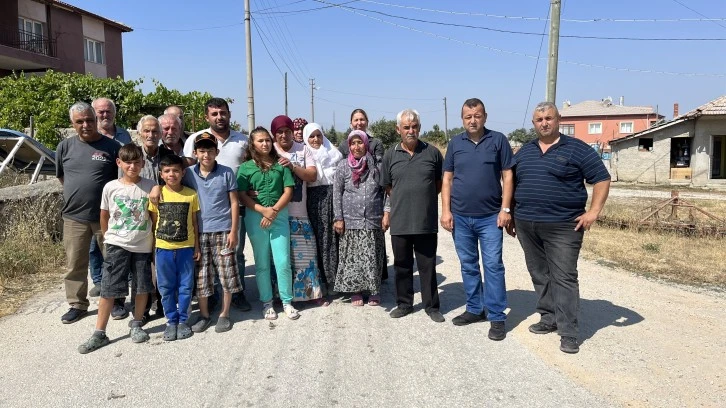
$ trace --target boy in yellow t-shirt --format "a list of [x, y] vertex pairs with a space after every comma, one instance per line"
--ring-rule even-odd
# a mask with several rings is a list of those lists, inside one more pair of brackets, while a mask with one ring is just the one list
[[161, 177], [166, 184], [163, 188], [163, 201], [156, 205], [149, 203], [149, 209], [155, 225], [157, 286], [161, 296], [167, 324], [163, 337], [165, 341], [189, 338], [193, 333], [187, 324], [189, 306], [191, 301], [194, 278], [194, 263], [200, 256], [198, 237], [197, 213], [200, 209], [196, 191], [181, 185], [184, 170], [182, 159], [175, 155], [169, 155], [162, 158], [159, 164]]

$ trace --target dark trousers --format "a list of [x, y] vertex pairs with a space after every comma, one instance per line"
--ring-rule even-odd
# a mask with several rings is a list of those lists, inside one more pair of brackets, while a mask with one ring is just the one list
[[579, 289], [577, 263], [583, 239], [583, 230], [575, 231], [576, 222], [547, 223], [516, 220], [516, 233], [524, 252], [526, 262], [538, 299], [536, 309], [541, 315], [541, 322], [550, 325], [556, 325], [560, 336], [578, 337]]
[[394, 257], [395, 282], [397, 297], [397, 305], [402, 306], [412, 306], [414, 294], [413, 279], [413, 265], [415, 256], [419, 274], [422, 299], [426, 312], [438, 311], [440, 305], [437, 285], [436, 266], [437, 234], [403, 235], [391, 235], [391, 242]]

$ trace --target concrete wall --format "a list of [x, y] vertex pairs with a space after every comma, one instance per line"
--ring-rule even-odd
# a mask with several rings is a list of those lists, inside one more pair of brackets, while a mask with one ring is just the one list
[[[47, 22], [46, 7], [44, 4], [30, 0], [17, 0], [18, 9], [17, 16], [23, 17], [43, 23]], [[17, 19], [15, 23], [17, 26]]]
[[77, 72], [82, 73], [86, 72], [84, 62], [84, 47], [82, 23], [81, 16], [55, 7], [50, 8], [51, 13], [50, 24], [50, 31], [53, 36], [57, 36], [57, 56], [61, 62], [58, 71], [63, 72]]
[[[646, 135], [643, 138], [653, 138], [653, 149], [649, 151], [639, 151], [640, 140], [635, 138], [612, 145], [612, 172], [618, 181], [646, 183], [651, 184], [668, 183], [670, 179], [670, 169], [671, 137], [694, 137], [694, 121], [686, 121]], [[696, 142], [692, 147], [692, 151], [696, 151]], [[695, 165], [692, 158], [691, 167]]]
[[718, 116], [704, 116], [698, 119], [695, 126], [695, 137], [692, 144], [691, 165], [693, 171], [692, 184], [695, 186], [704, 186], [713, 182], [722, 182], [723, 179], [711, 181], [711, 158], [713, 146], [713, 135], [726, 135], [726, 115]]
[[[105, 45], [105, 36], [104, 23], [100, 21], [84, 15], [82, 18], [82, 28], [84, 37], [103, 43], [104, 43], [104, 59], [106, 54]], [[84, 60], [84, 72], [89, 73], [97, 77], [103, 78], [107, 78], [107, 72], [106, 65], [87, 61]], [[83, 45], [85, 48], [85, 39]]]
[[10, 27], [18, 27], [18, 2], [8, 1], [0, 1], [0, 25]]
[[119, 76], [123, 79], [124, 73], [123, 64], [122, 33], [120, 29], [107, 25], [106, 24], [104, 29], [106, 62], [106, 73], [107, 77], [112, 78]]

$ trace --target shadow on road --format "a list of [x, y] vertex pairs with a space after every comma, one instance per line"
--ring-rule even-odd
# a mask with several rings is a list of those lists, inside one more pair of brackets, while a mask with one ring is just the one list
[[[642, 322], [644, 318], [635, 311], [614, 304], [608, 300], [598, 299], [593, 300], [580, 298], [580, 314], [579, 318], [580, 332], [579, 340], [583, 342], [591, 338], [599, 330], [610, 326], [619, 327], [628, 326]], [[509, 290], [507, 294], [510, 311], [507, 318], [507, 325], [508, 331], [512, 330], [534, 313], [537, 300], [537, 296], [534, 291], [520, 290]]]

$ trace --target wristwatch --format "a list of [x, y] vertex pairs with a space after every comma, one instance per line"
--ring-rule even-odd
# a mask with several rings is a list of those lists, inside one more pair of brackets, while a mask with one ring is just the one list
[[503, 207], [502, 210], [503, 211], [506, 213], [511, 213], [511, 209], [508, 207]]

